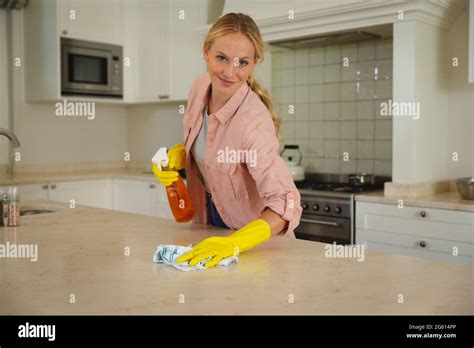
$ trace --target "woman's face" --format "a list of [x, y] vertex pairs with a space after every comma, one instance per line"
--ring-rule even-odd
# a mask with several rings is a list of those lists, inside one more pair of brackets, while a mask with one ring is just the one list
[[229, 97], [233, 95], [246, 81], [254, 69], [256, 64], [254, 60], [255, 51], [251, 42], [247, 37], [240, 33], [231, 33], [216, 39], [211, 47], [208, 51], [204, 51], [204, 56], [208, 64], [208, 71], [211, 79], [213, 92], [217, 92], [217, 94]]

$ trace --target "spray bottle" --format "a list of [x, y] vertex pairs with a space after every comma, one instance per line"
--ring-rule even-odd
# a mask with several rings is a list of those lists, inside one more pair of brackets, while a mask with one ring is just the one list
[[[193, 217], [195, 213], [195, 209], [188, 191], [180, 175], [178, 175], [178, 180], [166, 187], [168, 201], [175, 220], [180, 223], [189, 222]], [[167, 155], [167, 148], [162, 146], [152, 158], [152, 162], [156, 164], [160, 171], [169, 171], [173, 169], [168, 168], [169, 163], [169, 159]]]

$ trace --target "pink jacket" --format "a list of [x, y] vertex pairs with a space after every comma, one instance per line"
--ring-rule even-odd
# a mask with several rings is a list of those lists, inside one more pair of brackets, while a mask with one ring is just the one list
[[[279, 234], [295, 238], [293, 230], [299, 223], [301, 215], [300, 195], [294, 183], [289, 169], [278, 153], [279, 142], [275, 135], [275, 128], [269, 112], [258, 96], [248, 85], [244, 83], [218, 112], [209, 115], [208, 132], [205, 157], [206, 177], [216, 207], [223, 221], [232, 229], [239, 229], [260, 216], [264, 209], [268, 207], [289, 222], [288, 228]], [[203, 73], [194, 81], [189, 94], [187, 109], [183, 122], [184, 130], [184, 141], [187, 157], [186, 170], [187, 186], [196, 210], [193, 223], [208, 224], [205, 189], [200, 179], [198, 167], [190, 151], [203, 122], [203, 112], [211, 85], [211, 81], [208, 73]]]

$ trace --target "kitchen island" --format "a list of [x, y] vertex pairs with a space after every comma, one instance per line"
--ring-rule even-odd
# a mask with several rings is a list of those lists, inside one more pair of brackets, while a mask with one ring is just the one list
[[362, 263], [355, 258], [330, 258], [325, 256], [325, 244], [277, 237], [241, 255], [238, 263], [225, 267], [216, 267], [201, 271], [183, 272], [166, 265], [153, 263], [152, 258], [156, 247], [161, 243], [187, 245], [212, 235], [226, 235], [231, 231], [203, 225], [191, 224], [180, 224], [161, 218], [82, 206], [71, 209], [65, 204], [46, 201], [31, 202], [30, 207], [49, 207], [56, 212], [21, 218], [21, 227], [0, 227], [0, 239], [4, 245], [38, 245], [37, 259], [5, 257], [0, 258], [0, 314], [245, 314], [286, 314], [290, 315], [355, 314], [474, 314], [474, 267], [366, 250]]

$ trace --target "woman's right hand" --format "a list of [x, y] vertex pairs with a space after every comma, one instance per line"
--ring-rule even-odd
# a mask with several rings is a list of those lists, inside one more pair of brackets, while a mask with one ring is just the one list
[[160, 171], [157, 165], [153, 163], [152, 170], [155, 177], [162, 185], [166, 187], [170, 185], [174, 182], [178, 180], [179, 173], [176, 171], [184, 168], [186, 163], [186, 154], [185, 149], [183, 144], [175, 144], [167, 153], [169, 161], [168, 170], [164, 171]]

